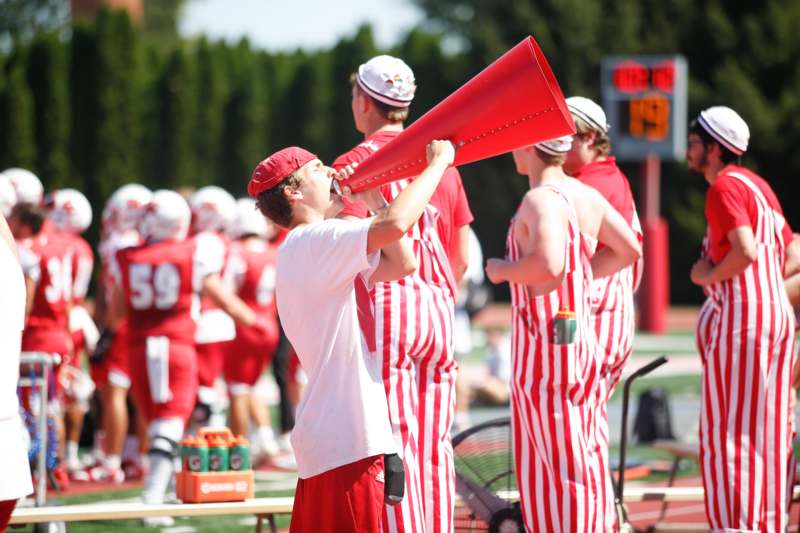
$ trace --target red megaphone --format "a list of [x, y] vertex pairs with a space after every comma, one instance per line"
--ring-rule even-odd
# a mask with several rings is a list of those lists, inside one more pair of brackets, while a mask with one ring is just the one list
[[527, 37], [456, 91], [429, 111], [381, 149], [360, 163], [352, 176], [340, 185], [358, 192], [389, 182], [419, 174], [426, 166], [425, 150], [428, 143], [435, 139], [448, 139], [457, 146], [454, 165], [460, 165], [495, 156], [522, 147], [575, 132], [575, 127], [558, 83], [538, 45], [532, 37]]

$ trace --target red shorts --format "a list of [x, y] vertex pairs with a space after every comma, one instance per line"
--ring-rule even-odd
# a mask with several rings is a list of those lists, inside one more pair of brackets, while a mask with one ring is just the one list
[[70, 353], [71, 337], [70, 333], [65, 329], [54, 327], [27, 327], [23, 332], [21, 344], [21, 351], [26, 352], [43, 352], [51, 354], [58, 354], [64, 357]]
[[290, 347], [290, 349], [287, 366], [287, 382], [295, 384], [302, 384], [300, 377], [302, 372], [302, 368], [298, 357], [293, 347]]
[[76, 355], [77, 361], [79, 361], [80, 355], [86, 350], [86, 346], [84, 332], [81, 328], [71, 332], [70, 334], [72, 341], [73, 346], [73, 350]]
[[146, 337], [144, 342], [130, 345], [130, 356], [132, 376], [132, 388], [137, 406], [140, 407], [147, 421], [164, 418], [180, 418], [186, 421], [194, 408], [197, 391], [197, 356], [194, 346], [181, 343], [173, 343], [166, 337]]
[[198, 367], [198, 375], [199, 385], [205, 387], [213, 387], [216, 380], [221, 374], [226, 353], [231, 350], [233, 341], [225, 341], [221, 342], [216, 342], [200, 344], [196, 344]]
[[382, 531], [382, 515], [384, 508], [383, 455], [370, 457], [336, 468], [306, 479], [298, 479], [291, 519], [290, 533], [374, 533]]
[[91, 376], [97, 387], [102, 388], [109, 383], [121, 388], [129, 389], [131, 385], [131, 377], [129, 357], [129, 336], [126, 322], [124, 325], [119, 327], [115, 333], [105, 359], [101, 364], [92, 366], [91, 371]]
[[0, 533], [4, 532], [6, 528], [16, 506], [17, 500], [5, 500], [0, 502]]
[[256, 383], [266, 366], [270, 364], [277, 348], [279, 338], [277, 329], [274, 335], [265, 336], [253, 328], [237, 326], [237, 335], [229, 349], [229, 354], [236, 355], [224, 358], [224, 371], [226, 383], [230, 384], [237, 383], [242, 383], [252, 386]]
[[[72, 353], [70, 349], [71, 341], [71, 336], [67, 330], [54, 327], [28, 327], [23, 332], [21, 344], [21, 352], [41, 352], [49, 354], [57, 354], [61, 356], [61, 361], [55, 368], [51, 378], [57, 377], [60, 367], [65, 364], [71, 364]], [[54, 395], [51, 399], [62, 399], [62, 392], [59, 380], [55, 379], [53, 383], [53, 391]], [[26, 372], [29, 370], [23, 365], [20, 372]]]

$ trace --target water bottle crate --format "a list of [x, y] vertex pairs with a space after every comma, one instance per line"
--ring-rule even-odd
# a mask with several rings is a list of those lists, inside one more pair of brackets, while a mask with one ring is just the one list
[[229, 502], [246, 500], [254, 497], [254, 470], [243, 470], [245, 471], [197, 472], [180, 471], [176, 475], [176, 489], [177, 497], [185, 503]]

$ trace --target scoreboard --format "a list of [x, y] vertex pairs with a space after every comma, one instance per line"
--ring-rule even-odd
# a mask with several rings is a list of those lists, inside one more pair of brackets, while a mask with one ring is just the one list
[[658, 156], [663, 160], [683, 160], [685, 156], [687, 131], [687, 98], [688, 70], [685, 58], [679, 55], [665, 56], [643, 55], [639, 56], [611, 56], [603, 58], [601, 73], [602, 103], [610, 125], [609, 134], [612, 144], [612, 151], [617, 158], [624, 161], [641, 161], [652, 155]]

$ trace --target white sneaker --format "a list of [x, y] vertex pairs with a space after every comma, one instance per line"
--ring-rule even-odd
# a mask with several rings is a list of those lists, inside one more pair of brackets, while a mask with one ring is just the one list
[[270, 457], [274, 457], [281, 452], [281, 448], [278, 442], [274, 437], [270, 439], [261, 439], [259, 444], [259, 452], [263, 455]]
[[285, 452], [289, 452], [293, 453], [293, 450], [290, 439], [291, 433], [287, 432], [280, 435], [277, 440], [279, 446], [281, 451]]
[[125, 482], [125, 472], [120, 468], [112, 468], [106, 465], [101, 465], [88, 469], [90, 481], [109, 481], [118, 484]]
[[271, 457], [271, 463], [276, 467], [286, 470], [297, 471], [297, 465], [296, 460], [293, 453], [288, 454], [284, 453], [277, 456]]
[[156, 517], [148, 517], [142, 518], [142, 524], [146, 527], [155, 528], [170, 527], [174, 526], [175, 522], [174, 518], [169, 516], [158, 516]]
[[79, 471], [83, 470], [84, 468], [83, 462], [77, 457], [73, 457], [66, 460], [64, 465], [68, 472], [68, 473], [72, 474]]

